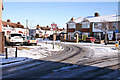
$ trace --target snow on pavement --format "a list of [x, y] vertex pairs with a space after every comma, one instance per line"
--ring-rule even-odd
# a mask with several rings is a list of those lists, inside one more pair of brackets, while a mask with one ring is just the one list
[[29, 50], [24, 49], [20, 50], [19, 49], [17, 50], [18, 54], [17, 53], [18, 58], [13, 57], [15, 56], [15, 52], [16, 48], [11, 48], [13, 47], [8, 48], [8, 59], [5, 59], [5, 55], [0, 55], [0, 61], [1, 59], [0, 64], [1, 64], [13, 62], [26, 60], [27, 59], [38, 59], [42, 58], [56, 54], [57, 54], [58, 51], [62, 50], [62, 49], [61, 45], [60, 47], [57, 45], [55, 45], [55, 49], [53, 49], [53, 45], [51, 44], [39, 43], [39, 46], [22, 46], [25, 47], [29, 48]]
[[107, 45], [101, 44], [87, 43], [73, 43], [67, 42], [64, 44], [70, 44], [79, 45], [90, 48], [95, 52], [92, 54], [92, 57], [105, 57], [109, 56], [118, 55], [119, 52], [120, 51], [115, 49], [115, 45], [113, 43], [112, 45], [110, 44]]

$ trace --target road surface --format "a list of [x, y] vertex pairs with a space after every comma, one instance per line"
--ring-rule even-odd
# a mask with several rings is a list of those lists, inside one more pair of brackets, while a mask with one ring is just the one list
[[[93, 57], [95, 53], [94, 52], [92, 49], [84, 47], [85, 46], [78, 45], [66, 44], [64, 45], [63, 43], [64, 50], [60, 52], [59, 51], [56, 55], [50, 56], [45, 58], [32, 61], [28, 63], [18, 65], [9, 67], [3, 69], [3, 80], [7, 79], [10, 80], [14, 79], [31, 80], [31, 79], [33, 80], [48, 79], [53, 78], [57, 80], [59, 77], [59, 79], [70, 78], [75, 78], [79, 80], [90, 79], [96, 80], [100, 79], [104, 80], [109, 79], [119, 79], [119, 73], [118, 56], [110, 56], [102, 58], [95, 58]], [[13, 79], [10, 79], [11, 78]]]

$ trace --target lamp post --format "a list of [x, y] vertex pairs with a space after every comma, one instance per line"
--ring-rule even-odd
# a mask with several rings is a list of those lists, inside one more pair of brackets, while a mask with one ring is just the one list
[[28, 24], [28, 20], [26, 20], [26, 40], [27, 38], [27, 32]]
[[119, 42], [117, 40], [118, 29], [118, 25], [117, 21], [118, 23], [117, 18], [118, 14], [117, 16], [117, 11], [115, 9], [116, 15], [116, 28], [115, 32], [116, 36], [116, 40], [115, 44], [116, 50], [119, 46]]
[[[117, 11], [115, 9], [116, 17], [116, 32], [118, 29], [117, 18]], [[116, 42], [117, 40], [117, 31], [116, 33]]]

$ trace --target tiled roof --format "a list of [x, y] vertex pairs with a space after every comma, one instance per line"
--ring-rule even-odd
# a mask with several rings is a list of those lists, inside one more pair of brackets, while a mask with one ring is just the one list
[[50, 27], [46, 27], [36, 26], [36, 28], [40, 28], [42, 30], [50, 30], [51, 28]]
[[10, 26], [8, 27], [20, 28], [24, 28], [24, 26], [23, 25], [10, 22], [8, 22], [2, 21], [3, 26], [5, 27]]

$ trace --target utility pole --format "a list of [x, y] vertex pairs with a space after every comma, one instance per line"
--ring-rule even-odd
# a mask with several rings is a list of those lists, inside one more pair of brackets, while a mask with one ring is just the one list
[[26, 40], [27, 38], [27, 32], [28, 24], [28, 20], [26, 20]]
[[[118, 27], [117, 22], [117, 10], [116, 13], [116, 30], [118, 30], [117, 27], [118, 29], [117, 25]], [[117, 40], [117, 32], [116, 34], [116, 42]]]
[[118, 25], [117, 21], [118, 23], [117, 18], [117, 11], [115, 11], [116, 13], [116, 28], [115, 32], [116, 36], [116, 40], [115, 45], [116, 49], [119, 48], [119, 43], [117, 39], [118, 35], [117, 37], [119, 31], [118, 30]]

